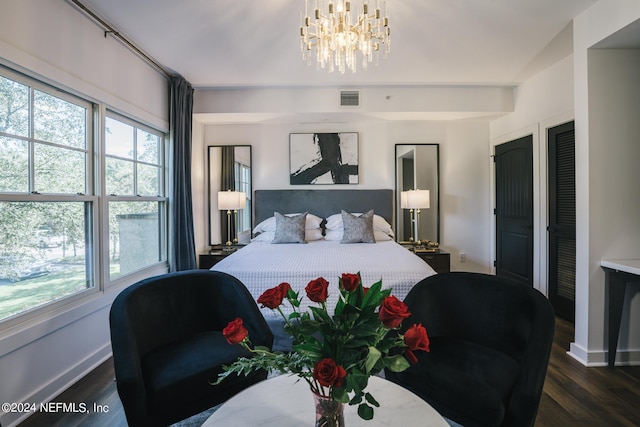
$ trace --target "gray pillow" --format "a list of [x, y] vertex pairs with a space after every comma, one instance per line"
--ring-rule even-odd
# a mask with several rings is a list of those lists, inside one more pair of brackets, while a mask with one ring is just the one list
[[373, 229], [373, 223], [374, 211], [371, 210], [359, 216], [356, 216], [343, 210], [341, 212], [343, 223], [343, 237], [340, 243], [375, 243], [375, 239]]
[[288, 216], [275, 212], [274, 214], [276, 222], [275, 236], [271, 243], [277, 244], [282, 243], [306, 243], [305, 236], [306, 212], [302, 214], [293, 216]]

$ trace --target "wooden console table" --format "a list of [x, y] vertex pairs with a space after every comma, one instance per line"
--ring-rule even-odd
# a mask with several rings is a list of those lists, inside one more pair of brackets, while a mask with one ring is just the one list
[[609, 324], [608, 329], [609, 333], [608, 346], [608, 366], [613, 367], [615, 363], [622, 313], [626, 290], [626, 286], [628, 282], [640, 282], [640, 260], [601, 260], [601, 266], [605, 272], [605, 286], [609, 292], [609, 309], [608, 320]]

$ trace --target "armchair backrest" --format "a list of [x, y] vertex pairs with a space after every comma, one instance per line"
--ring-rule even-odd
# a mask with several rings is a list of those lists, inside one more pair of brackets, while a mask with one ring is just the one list
[[[256, 303], [244, 285], [236, 278], [225, 273], [206, 270], [191, 270], [167, 274], [146, 279], [131, 286], [120, 293], [112, 305], [111, 311], [120, 315], [111, 315], [112, 329], [129, 328], [134, 337], [140, 358], [152, 350], [182, 339], [190, 335], [208, 331], [221, 331], [229, 322], [237, 317], [242, 317], [251, 337], [255, 337], [254, 345], [272, 345], [262, 331], [266, 323], [259, 311]], [[118, 318], [123, 324], [113, 324]]]
[[432, 276], [420, 282], [410, 291], [405, 300], [413, 315], [404, 323], [405, 327], [417, 322], [423, 323], [430, 337], [443, 336], [461, 338], [493, 348], [509, 355], [517, 360], [522, 360], [531, 346], [536, 344], [536, 334], [546, 337], [541, 342], [547, 345], [549, 332], [553, 335], [554, 314], [550, 303], [540, 292], [529, 286], [491, 275], [477, 273], [451, 272]]

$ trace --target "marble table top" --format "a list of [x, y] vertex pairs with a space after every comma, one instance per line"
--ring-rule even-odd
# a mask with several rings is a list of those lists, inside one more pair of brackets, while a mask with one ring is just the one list
[[[307, 383], [294, 376], [281, 375], [253, 385], [225, 402], [203, 425], [203, 427], [214, 427], [221, 426], [230, 427], [267, 426], [290, 427], [313, 426], [315, 421], [314, 399]], [[387, 380], [377, 377], [371, 377], [367, 389], [381, 405], [374, 409], [374, 419], [369, 421], [363, 420], [357, 415], [357, 406], [345, 405], [345, 424], [349, 427], [401, 426], [406, 427], [449, 427], [448, 423], [428, 404], [411, 392]]]
[[603, 259], [600, 266], [609, 268], [620, 271], [626, 272], [631, 274], [640, 275], [640, 260], [635, 259], [619, 259], [609, 260]]

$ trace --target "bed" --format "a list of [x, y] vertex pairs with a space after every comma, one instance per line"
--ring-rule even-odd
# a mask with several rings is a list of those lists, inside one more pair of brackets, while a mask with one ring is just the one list
[[[373, 209], [376, 216], [374, 223], [376, 227], [384, 222], [391, 225], [393, 213], [393, 190], [259, 190], [254, 193], [255, 225], [261, 224], [278, 212], [290, 214], [308, 212], [322, 218], [326, 236], [303, 244], [272, 244], [270, 239], [256, 239], [245, 247], [220, 261], [211, 269], [228, 273], [238, 278], [256, 299], [266, 290], [284, 282], [289, 282], [293, 289], [304, 295], [304, 288], [308, 282], [319, 277], [324, 277], [330, 284], [327, 305], [330, 310], [334, 307], [338, 296], [338, 278], [343, 273], [361, 273], [364, 286], [369, 286], [382, 278], [383, 288], [392, 288], [392, 294], [402, 300], [417, 282], [436, 273], [429, 265], [388, 237], [384, 240], [378, 232], [374, 243], [341, 244], [340, 239], [326, 240], [331, 234], [326, 219], [338, 216], [342, 210], [355, 213], [363, 213]], [[278, 312], [263, 307], [262, 312], [266, 319], [280, 317]], [[309, 303], [305, 297], [302, 309]]]

